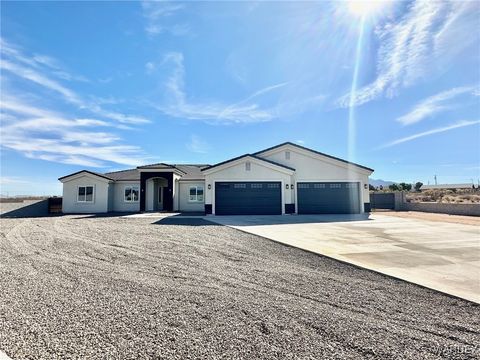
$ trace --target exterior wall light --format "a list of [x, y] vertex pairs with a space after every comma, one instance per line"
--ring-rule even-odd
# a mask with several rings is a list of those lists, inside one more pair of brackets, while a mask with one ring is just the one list
[[293, 191], [294, 188], [294, 184], [291, 184], [290, 186]]
[[211, 188], [211, 184], [208, 184], [208, 190], [212, 189]]
[[364, 189], [368, 189], [368, 186], [365, 182], [364, 187]]
[[286, 188], [288, 191], [289, 187], [289, 184], [286, 184]]

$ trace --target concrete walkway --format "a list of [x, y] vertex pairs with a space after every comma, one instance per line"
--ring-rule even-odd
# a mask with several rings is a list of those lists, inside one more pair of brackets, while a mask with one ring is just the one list
[[209, 216], [205, 219], [286, 244], [340, 260], [453, 295], [475, 302], [480, 303], [480, 227], [473, 225], [458, 224], [374, 214], [367, 217], [360, 215], [354, 216], [328, 215], [252, 216]]

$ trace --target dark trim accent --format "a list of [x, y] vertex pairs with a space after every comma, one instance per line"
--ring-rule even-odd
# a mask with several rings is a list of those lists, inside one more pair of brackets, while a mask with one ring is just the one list
[[295, 204], [285, 204], [285, 213], [287, 214], [291, 214], [295, 213]]
[[205, 207], [205, 214], [212, 214], [213, 209], [212, 208], [212, 204], [206, 204], [204, 205]]
[[371, 212], [371, 207], [370, 203], [364, 203], [364, 211], [367, 212]]
[[281, 147], [286, 145], [290, 145], [304, 150], [312, 152], [316, 154], [328, 157], [332, 159], [336, 160], [365, 169], [370, 171], [374, 171], [374, 169], [369, 168], [365, 166], [342, 159], [337, 157], [320, 152], [300, 145], [290, 142], [285, 142], [278, 145], [259, 151], [254, 153], [253, 155], [258, 155], [265, 152]]
[[164, 211], [173, 211], [173, 172], [141, 172], [140, 177], [140, 211], [145, 211], [146, 205], [146, 200], [145, 196], [146, 192], [146, 181], [151, 178], [163, 178], [167, 180], [167, 187], [164, 188], [163, 197]]
[[269, 160], [259, 157], [253, 154], [245, 154], [240, 156], [218, 163], [210, 166], [200, 170], [203, 171], [208, 170], [228, 163], [247, 157], [249, 157], [268, 163], [281, 167], [285, 168], [289, 170], [295, 171], [295, 169], [291, 167], [282, 164]]
[[87, 170], [81, 170], [74, 173], [58, 178], [59, 182], [60, 181], [63, 179], [85, 172], [90, 174], [96, 176], [107, 179], [108, 180], [114, 181], [113, 179], [102, 174], [97, 173]]

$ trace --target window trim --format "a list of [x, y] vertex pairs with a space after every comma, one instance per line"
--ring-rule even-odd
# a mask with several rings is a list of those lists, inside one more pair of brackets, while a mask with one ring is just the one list
[[[140, 186], [138, 185], [125, 185], [123, 191], [123, 197], [124, 197], [123, 201], [126, 203], [138, 203], [140, 199]], [[126, 200], [125, 193], [126, 189], [128, 188], [132, 189], [136, 187], [138, 190], [138, 199], [136, 200]]]
[[[95, 185], [91, 184], [92, 185], [77, 185], [76, 202], [79, 203], [94, 203], [95, 201]], [[86, 198], [87, 193], [86, 188], [89, 188], [87, 187], [92, 187], [92, 200], [90, 201], [89, 202]], [[85, 188], [85, 200], [80, 200], [79, 197], [79, 189], [81, 188]]]
[[[204, 185], [190, 185], [188, 189], [188, 202], [191, 203], [204, 203], [205, 199], [205, 192]], [[198, 200], [198, 189], [201, 188], [202, 190], [202, 200]], [[191, 197], [191, 189], [194, 188], [195, 188], [195, 200], [192, 200]]]

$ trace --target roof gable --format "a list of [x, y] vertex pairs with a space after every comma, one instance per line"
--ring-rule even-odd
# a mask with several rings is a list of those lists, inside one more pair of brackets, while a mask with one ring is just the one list
[[98, 173], [87, 170], [81, 170], [74, 173], [58, 178], [59, 181], [64, 182], [70, 180], [69, 178], [75, 178], [82, 174], [93, 176], [109, 181], [113, 181], [113, 179], [103, 174]]
[[282, 169], [282, 171], [286, 171], [291, 172], [295, 171], [295, 169], [285, 165], [266, 159], [257, 156], [252, 154], [245, 154], [238, 157], [227, 160], [210, 166], [201, 170], [202, 172], [205, 171], [209, 171], [212, 169], [219, 168], [219, 169], [224, 166], [229, 164], [234, 163], [240, 160], [249, 158], [260, 163], [269, 164], [267, 165]]
[[285, 146], [289, 146], [305, 151], [313, 153], [313, 154], [323, 156], [346, 164], [351, 165], [373, 172], [375, 170], [365, 166], [345, 160], [337, 157], [320, 152], [300, 145], [290, 142], [285, 142], [280, 144], [254, 153], [256, 156], [281, 148]]

